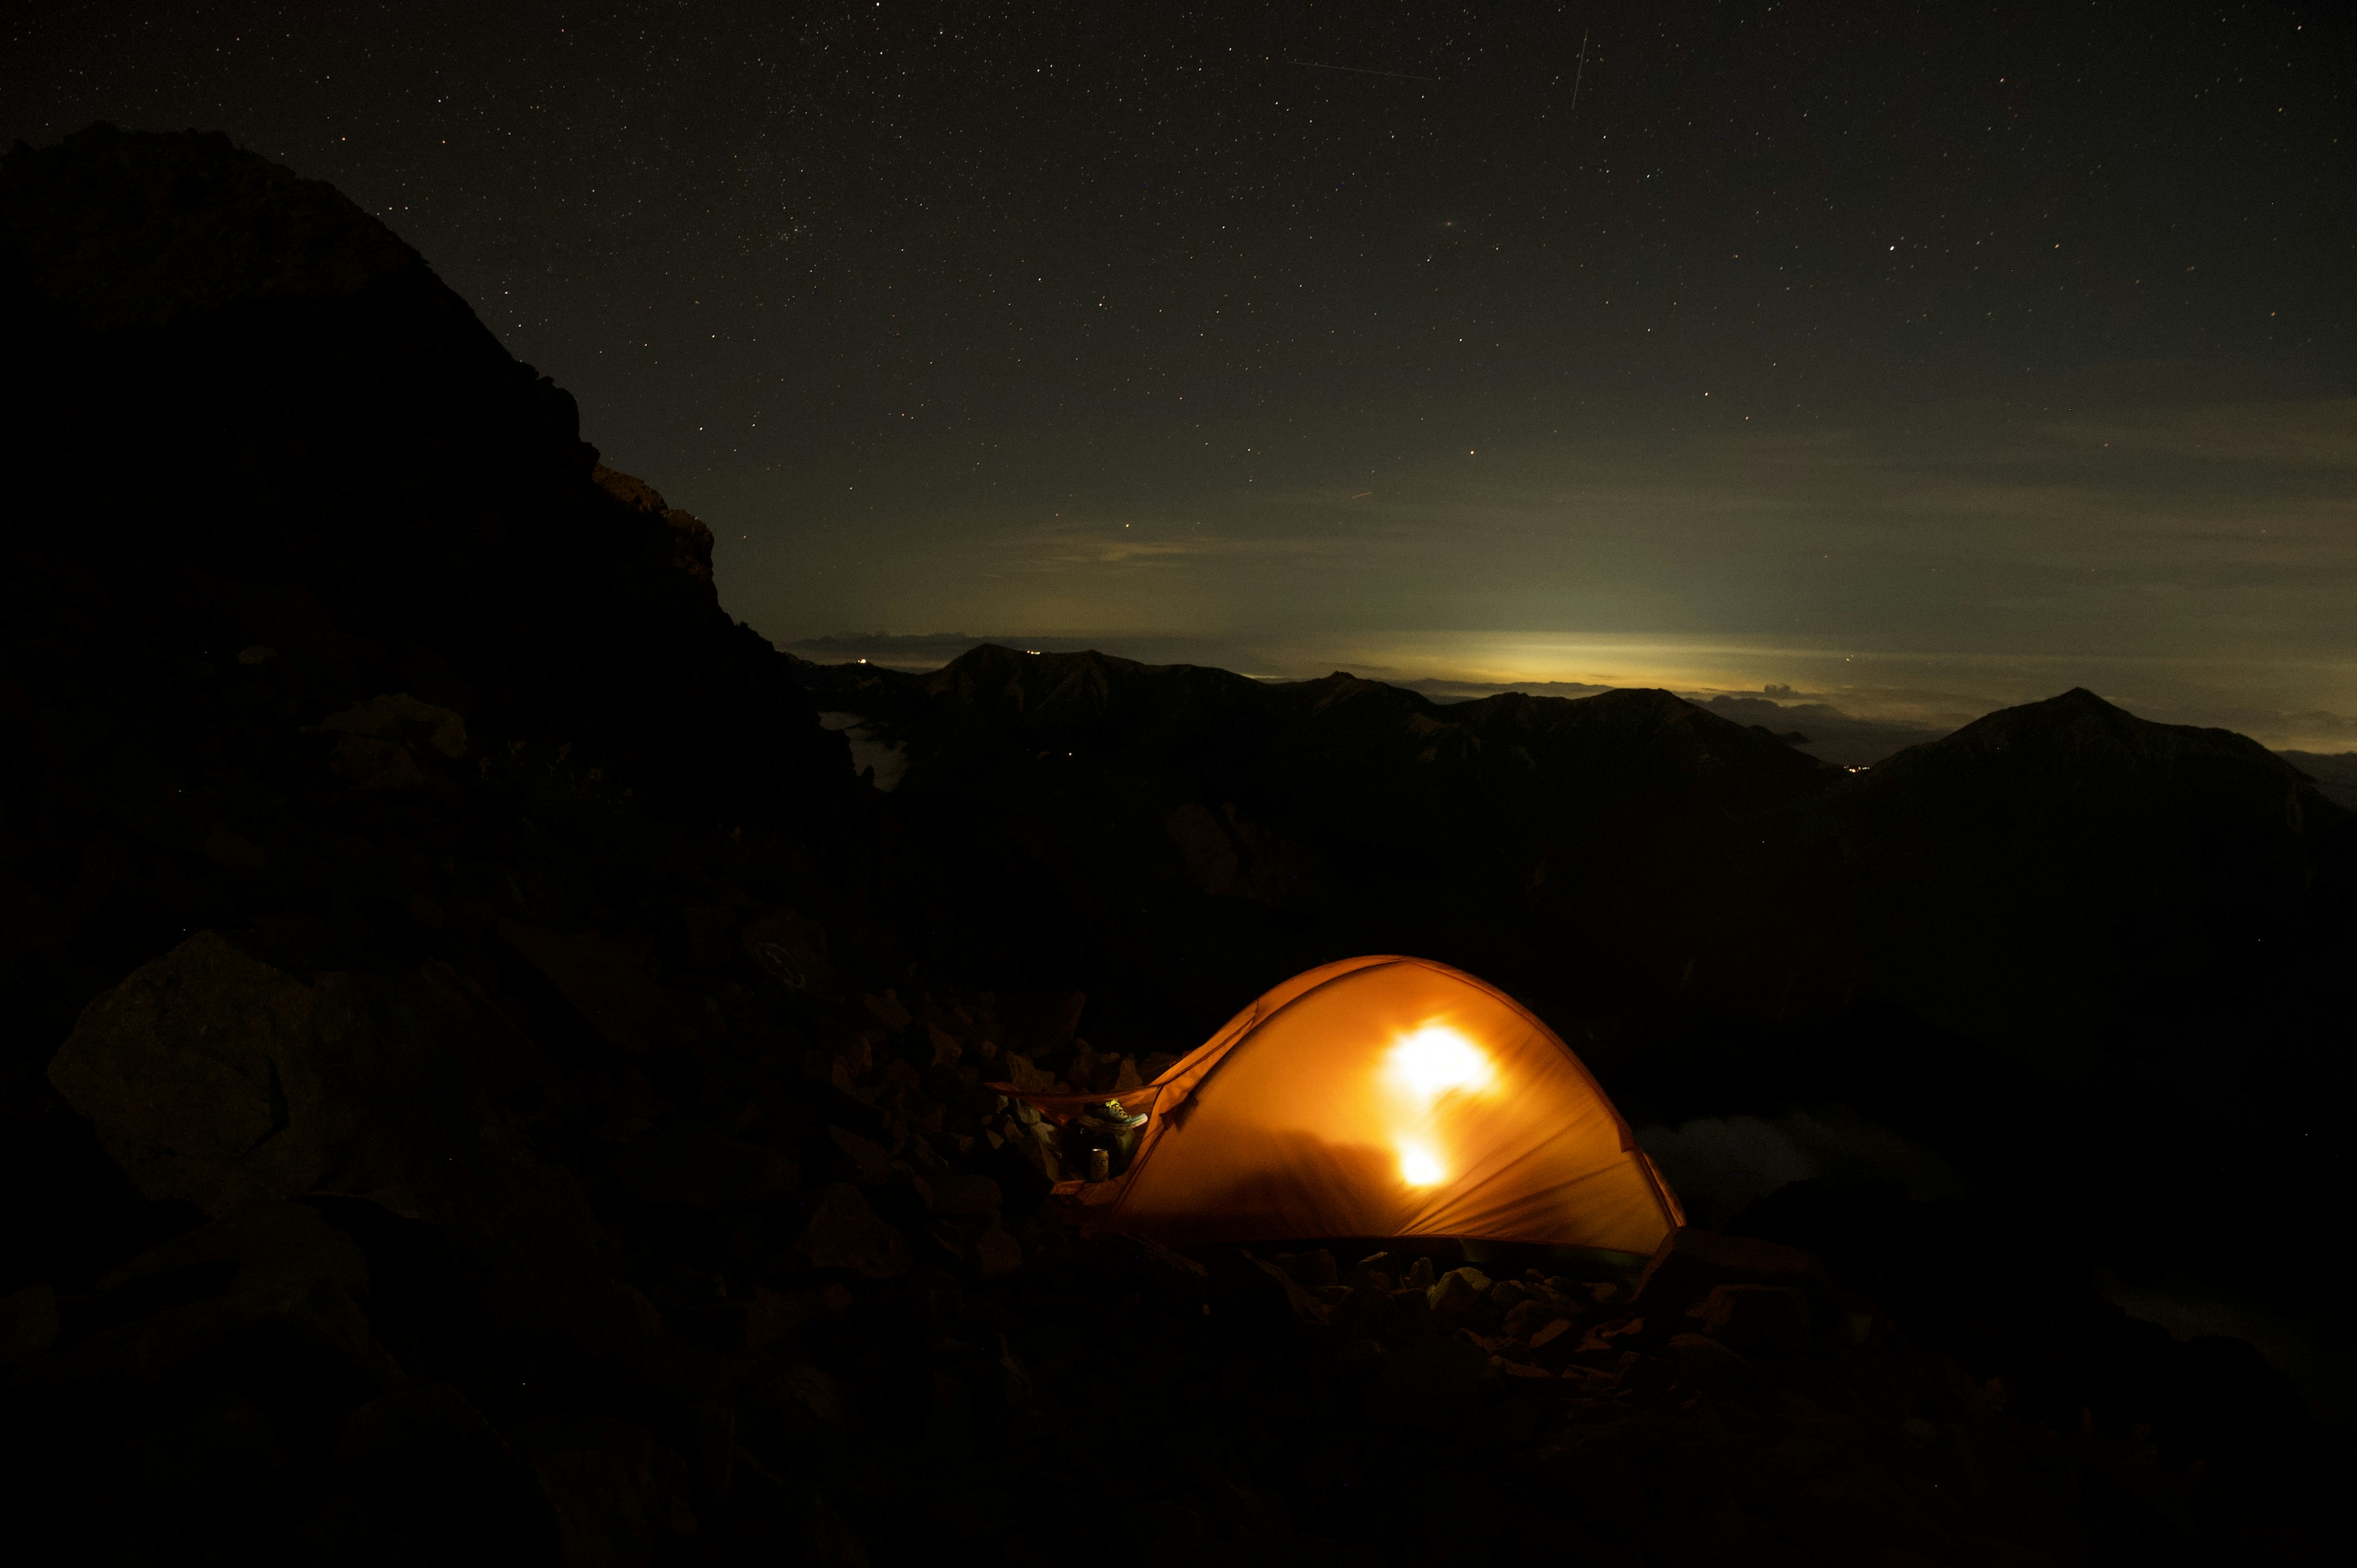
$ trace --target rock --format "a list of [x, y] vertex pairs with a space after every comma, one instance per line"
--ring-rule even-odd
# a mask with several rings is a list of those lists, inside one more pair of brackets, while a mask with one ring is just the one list
[[1568, 1319], [1557, 1318], [1538, 1328], [1530, 1335], [1527, 1342], [1533, 1354], [1542, 1364], [1559, 1369], [1568, 1362], [1580, 1343], [1573, 1333], [1574, 1326]]
[[949, 1216], [996, 1219], [1002, 1208], [1002, 1191], [997, 1182], [986, 1176], [969, 1173], [952, 1173], [934, 1184], [932, 1207], [935, 1213]]
[[267, 1202], [251, 1207], [154, 1248], [101, 1278], [101, 1315], [129, 1319], [71, 1345], [62, 1359], [62, 1376], [75, 1381], [145, 1382], [219, 1349], [234, 1336], [260, 1328], [275, 1328], [328, 1353], [369, 1384], [380, 1388], [401, 1380], [402, 1369], [375, 1340], [359, 1301], [369, 1289], [368, 1263], [357, 1246], [310, 1207]]
[[513, 1461], [514, 1456], [507, 1443], [457, 1388], [445, 1381], [404, 1381], [346, 1414], [338, 1454], [343, 1459], [370, 1458], [427, 1445], [471, 1464], [488, 1466]]
[[463, 718], [453, 711], [400, 693], [381, 696], [327, 717], [319, 727], [340, 736], [329, 761], [332, 771], [350, 787], [362, 792], [387, 792], [425, 788], [432, 778], [419, 764], [419, 757], [428, 749], [454, 761], [467, 755], [468, 744]]
[[1440, 1276], [1426, 1293], [1434, 1319], [1444, 1327], [1452, 1326], [1465, 1318], [1480, 1305], [1491, 1282], [1479, 1270], [1469, 1265], [1453, 1270]]
[[328, 1092], [320, 1078], [317, 1028], [318, 991], [239, 951], [216, 931], [199, 931], [91, 1004], [48, 1068], [49, 1081], [93, 1126], [109, 1153], [147, 1197], [182, 1198], [212, 1214], [311, 1190], [325, 1178], [332, 1162], [325, 1133]]
[[878, 1186], [888, 1183], [895, 1174], [893, 1163], [887, 1150], [873, 1141], [838, 1126], [831, 1125], [826, 1130], [829, 1140], [853, 1163], [856, 1173], [856, 1179], [863, 1185]]
[[913, 1019], [893, 991], [888, 989], [880, 995], [870, 993], [862, 998], [867, 1013], [887, 1029], [895, 1032], [907, 1027]]
[[692, 968], [716, 972], [725, 968], [738, 948], [733, 937], [738, 911], [726, 904], [689, 903], [678, 910], [681, 955]]
[[1574, 1353], [1591, 1365], [1602, 1365], [1625, 1353], [1627, 1343], [1642, 1337], [1645, 1327], [1645, 1318], [1631, 1317], [1617, 1323], [1598, 1325], [1588, 1329]]
[[59, 1331], [59, 1315], [55, 1290], [44, 1283], [27, 1287], [0, 1299], [0, 1369], [16, 1366], [49, 1349], [55, 1344]]
[[1382, 1374], [1367, 1391], [1366, 1408], [1370, 1417], [1395, 1424], [1426, 1428], [1441, 1427], [1451, 1422], [1470, 1402], [1490, 1365], [1489, 1354], [1459, 1337], [1446, 1334], [1389, 1348]]
[[206, 856], [225, 868], [244, 877], [257, 875], [267, 867], [268, 856], [259, 846], [225, 826], [216, 826], [208, 832], [202, 846]]
[[1276, 1264], [1247, 1254], [1254, 1266], [1280, 1286], [1287, 1307], [1295, 1317], [1301, 1322], [1323, 1326], [1329, 1321], [1329, 1309], [1327, 1304], [1306, 1289], [1290, 1273]]
[[[120, 1412], [117, 1442], [111, 1458], [120, 1469], [106, 1507], [72, 1517], [74, 1537], [138, 1541], [144, 1533], [164, 1557], [188, 1561], [188, 1554], [172, 1537], [185, 1533], [224, 1535], [219, 1525], [233, 1520], [264, 1541], [280, 1532], [273, 1507], [285, 1495], [293, 1455], [264, 1413], [252, 1404], [135, 1404]], [[32, 1539], [68, 1540], [59, 1531], [37, 1531]], [[71, 1481], [87, 1487], [91, 1478], [76, 1475]], [[11, 1503], [32, 1500], [18, 1491]]]
[[[1554, 1322], [1565, 1322], [1564, 1316], [1544, 1302], [1526, 1298], [1515, 1304], [1505, 1313], [1501, 1331], [1510, 1337], [1534, 1344], [1534, 1336], [1544, 1327]], [[1506, 1289], [1508, 1282], [1494, 1288], [1491, 1294], [1494, 1305], [1496, 1297]]]
[[1404, 1338], [1420, 1337], [1432, 1332], [1436, 1326], [1427, 1290], [1411, 1285], [1391, 1292], [1393, 1332]]
[[561, 1326], [587, 1343], [615, 1346], [640, 1337], [646, 1316], [614, 1290], [607, 1234], [569, 1174], [544, 1163], [498, 1101], [543, 1082], [550, 1068], [496, 1009], [478, 1007], [462, 978], [429, 964], [415, 975], [323, 973], [310, 985], [240, 951], [218, 932], [200, 931], [89, 1004], [48, 1069], [53, 1086], [91, 1122], [101, 1143], [145, 1196], [185, 1201], [215, 1217], [313, 1192], [366, 1198], [400, 1216], [446, 1226], [483, 1270], [486, 1298], [497, 1315]]
[[1665, 1238], [1640, 1277], [1633, 1299], [1641, 1308], [1656, 1314], [1680, 1310], [1704, 1296], [1713, 1286], [1722, 1283], [1762, 1283], [1826, 1288], [1820, 1264], [1812, 1253], [1776, 1243], [1682, 1227]]
[[1662, 1358], [1694, 1376], [1696, 1381], [1708, 1386], [1734, 1386], [1748, 1382], [1753, 1373], [1749, 1360], [1717, 1338], [1705, 1334], [1683, 1333], [1672, 1337], [1663, 1347]]
[[541, 1420], [518, 1430], [514, 1439], [533, 1469], [557, 1524], [562, 1568], [639, 1568], [654, 1561], [655, 1527], [661, 1517], [651, 1434], [635, 1423], [609, 1417], [576, 1416]]
[[534, 1477], [465, 1394], [446, 1381], [405, 1381], [347, 1413], [328, 1472], [356, 1509], [333, 1550], [321, 1552], [325, 1561], [366, 1561], [382, 1557], [394, 1541], [418, 1556], [466, 1552], [487, 1561], [550, 1562], [557, 1556], [556, 1529]]
[[635, 1052], [657, 1048], [680, 1049], [694, 1047], [699, 1036], [678, 995], [646, 974], [647, 948], [641, 943], [558, 931], [505, 918], [498, 926], [502, 940], [554, 985], [597, 1036], [618, 1049]]
[[1010, 1051], [1004, 1058], [1008, 1082], [1017, 1090], [1028, 1093], [1050, 1093], [1056, 1091], [1057, 1082], [1052, 1075], [1039, 1069], [1026, 1056]]
[[814, 985], [825, 985], [831, 972], [823, 927], [791, 908], [780, 908], [738, 929], [738, 945], [765, 975], [788, 991], [802, 992]]
[[1273, 1261], [1307, 1289], [1320, 1291], [1335, 1286], [1339, 1282], [1339, 1273], [1334, 1256], [1329, 1250], [1318, 1249], [1308, 1252], [1275, 1254]]
[[1756, 1284], [1721, 1284], [1713, 1287], [1707, 1298], [1688, 1316], [1704, 1333], [1739, 1352], [1797, 1355], [1807, 1353], [1811, 1340], [1812, 1315], [1808, 1294], [1796, 1287]]
[[993, 1226], [983, 1231], [974, 1243], [974, 1257], [981, 1272], [985, 1278], [1012, 1273], [1023, 1263], [1022, 1250], [1017, 1238], [1003, 1229]]
[[1338, 1342], [1347, 1345], [1356, 1342], [1387, 1343], [1395, 1337], [1393, 1327], [1394, 1307], [1390, 1293], [1371, 1283], [1351, 1287], [1344, 1297], [1331, 1305], [1329, 1320]]
[[322, 721], [322, 729], [348, 735], [429, 747], [447, 758], [457, 760], [468, 755], [468, 744], [463, 717], [450, 709], [420, 701], [405, 693], [385, 694], [331, 715]]
[[927, 1028], [927, 1038], [932, 1048], [932, 1063], [936, 1066], [956, 1067], [963, 1057], [963, 1047], [961, 1042], [942, 1030], [938, 1025], [928, 1024]]
[[[844, 739], [826, 732], [776, 651], [722, 611], [699, 558], [699, 530], [599, 488], [572, 397], [511, 356], [411, 248], [333, 189], [204, 134], [142, 134], [96, 125], [59, 145], [11, 154], [0, 180], [0, 263], [8, 319], [34, 324], [10, 342], [22, 392], [6, 428], [13, 514], [41, 529], [60, 581], [86, 568], [109, 590], [85, 605], [82, 648], [119, 647], [278, 647], [289, 663], [341, 671], [325, 688], [342, 701], [364, 654], [424, 702], [466, 711], [469, 729], [576, 744], [584, 757], [629, 769], [630, 784], [707, 818], [823, 806], [852, 783]], [[247, 599], [306, 601], [316, 636], [242, 608]]]
[[789, 1558], [814, 1568], [870, 1568], [871, 1560], [864, 1545], [828, 1500], [824, 1493], [813, 1487], [803, 1493], [797, 1523], [798, 1551], [788, 1554]]
[[781, 1153], [723, 1134], [699, 1122], [675, 1117], [647, 1137], [623, 1144], [616, 1153], [613, 1168], [619, 1180], [641, 1201], [699, 1209], [757, 1208], [777, 1202], [797, 1191], [800, 1176], [792, 1161]]
[[734, 1490], [736, 1442], [736, 1411], [726, 1405], [701, 1405], [691, 1412], [693, 1425], [692, 1446], [688, 1456], [698, 1499], [707, 1512], [726, 1506]]
[[800, 1294], [785, 1294], [758, 1286], [749, 1303], [746, 1303], [739, 1329], [742, 1348], [756, 1351], [784, 1340], [792, 1331], [813, 1316], [813, 1310]]
[[878, 1217], [856, 1187], [838, 1182], [826, 1187], [812, 1218], [796, 1245], [815, 1267], [844, 1270], [866, 1280], [894, 1278], [909, 1271], [912, 1255], [905, 1235]]
[[1087, 999], [1084, 993], [1077, 991], [1013, 993], [1000, 1001], [998, 1015], [1012, 1038], [1032, 1045], [1059, 1050], [1072, 1044]]
[[591, 478], [605, 491], [632, 510], [658, 519], [673, 532], [674, 545], [671, 565], [683, 575], [705, 584], [711, 583], [714, 538], [706, 525], [688, 512], [668, 507], [661, 494], [644, 481], [600, 464], [592, 469]]

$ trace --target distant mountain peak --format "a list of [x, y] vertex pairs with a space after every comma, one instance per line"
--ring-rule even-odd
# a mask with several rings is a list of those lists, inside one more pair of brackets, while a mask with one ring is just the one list
[[2017, 707], [2002, 707], [1930, 744], [1949, 750], [1975, 750], [2030, 743], [2117, 750], [2152, 757], [2197, 747], [2272, 759], [2272, 754], [2257, 741], [2229, 730], [2143, 719], [2080, 685], [2040, 703], [2022, 703]]
[[1897, 800], [1920, 788], [1962, 791], [1980, 800], [1988, 811], [2001, 796], [2030, 800], [2066, 793], [2115, 796], [2123, 809], [2160, 810], [2162, 800], [2239, 800], [2239, 811], [2332, 821], [2341, 812], [2297, 767], [2244, 735], [2223, 729], [2161, 723], [2140, 717], [2082, 686], [2055, 697], [1993, 712], [1943, 737], [1902, 750], [1856, 780], [1862, 800]]

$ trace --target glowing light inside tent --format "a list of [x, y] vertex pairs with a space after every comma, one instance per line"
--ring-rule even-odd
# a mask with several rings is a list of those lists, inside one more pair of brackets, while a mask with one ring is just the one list
[[1426, 1146], [1416, 1144], [1402, 1144], [1399, 1147], [1401, 1177], [1408, 1186], [1421, 1187], [1439, 1185], [1447, 1179], [1448, 1173], [1437, 1156]]
[[1425, 1105], [1451, 1091], [1476, 1092], [1487, 1090], [1495, 1080], [1495, 1069], [1489, 1055], [1455, 1029], [1442, 1025], [1428, 1025], [1399, 1038], [1386, 1057], [1386, 1069], [1394, 1083], [1420, 1103]]
[[1457, 1029], [1442, 1024], [1428, 1024], [1397, 1037], [1383, 1058], [1383, 1075], [1394, 1097], [1394, 1120], [1390, 1138], [1398, 1155], [1401, 1180], [1410, 1187], [1436, 1187], [1451, 1179], [1450, 1162], [1443, 1155], [1442, 1147], [1451, 1142], [1437, 1117], [1437, 1108], [1453, 1096], [1486, 1094], [1497, 1081], [1497, 1069], [1490, 1055]]

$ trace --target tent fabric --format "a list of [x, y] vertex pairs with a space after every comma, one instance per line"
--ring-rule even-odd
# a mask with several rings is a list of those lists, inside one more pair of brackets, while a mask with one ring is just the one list
[[1148, 1116], [1128, 1171], [1114, 1180], [1081, 1186], [1077, 1198], [1107, 1227], [1172, 1241], [1428, 1236], [1572, 1245], [1648, 1254], [1683, 1220], [1676, 1201], [1620, 1116], [1576, 1055], [1539, 1020], [1496, 988], [1447, 965], [1405, 956], [1371, 956], [1325, 965], [1276, 986], [1150, 1085], [1118, 1095], [1021, 1096], [1060, 1118], [1112, 1098]]

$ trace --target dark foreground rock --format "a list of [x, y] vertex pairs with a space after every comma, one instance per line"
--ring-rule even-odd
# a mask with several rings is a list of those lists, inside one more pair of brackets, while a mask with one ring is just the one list
[[989, 973], [1011, 936], [963, 951], [941, 933], [1017, 923], [866, 800], [776, 659], [713, 604], [701, 531], [581, 448], [563, 397], [508, 359], [412, 254], [339, 197], [210, 139], [95, 132], [0, 168], [0, 274], [12, 352], [0, 701], [0, 1530], [25, 1561], [681, 1563], [1401, 1563], [1470, 1554], [1606, 1563], [2327, 1561], [2333, 1455], [2276, 1375], [2233, 1341], [2176, 1342], [2104, 1306], [2061, 1261], [1962, 1213], [1787, 1194], [1735, 1240], [1688, 1236], [1651, 1273], [1444, 1244], [1174, 1251], [1079, 1228], [1048, 1194], [1063, 1150], [987, 1080], [1110, 1087], [1153, 1068], [1165, 1042], [1038, 965]]

